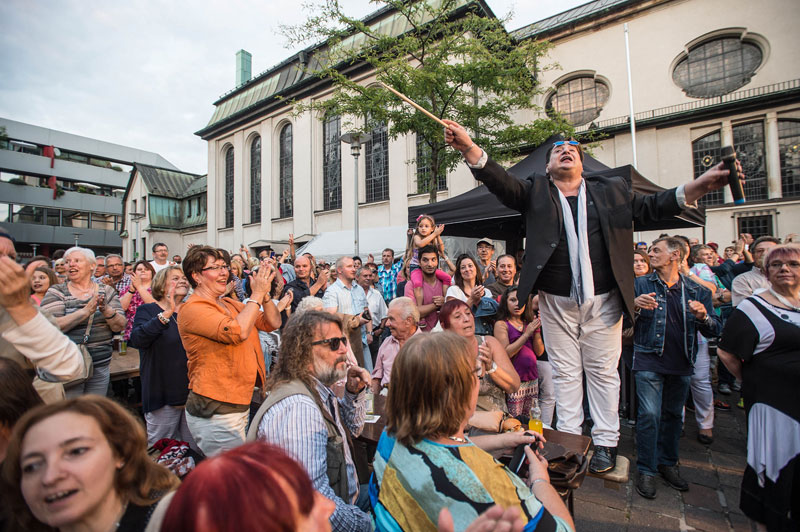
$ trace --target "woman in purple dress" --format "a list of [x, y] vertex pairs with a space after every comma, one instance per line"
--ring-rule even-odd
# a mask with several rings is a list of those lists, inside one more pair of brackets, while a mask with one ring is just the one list
[[517, 296], [517, 286], [512, 286], [505, 291], [501, 298], [494, 329], [494, 336], [504, 348], [520, 378], [521, 384], [519, 390], [511, 394], [507, 394], [507, 402], [509, 413], [515, 417], [528, 417], [532, 407], [537, 403], [538, 393], [538, 383], [537, 356], [545, 352], [541, 334], [541, 321], [534, 316], [532, 306], [528, 303], [520, 306]]

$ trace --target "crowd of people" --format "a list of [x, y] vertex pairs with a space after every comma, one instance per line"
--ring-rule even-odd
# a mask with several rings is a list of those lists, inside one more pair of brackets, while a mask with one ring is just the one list
[[[699, 442], [713, 446], [714, 410], [732, 407], [714, 396], [739, 393], [748, 418], [748, 463], [742, 484], [741, 509], [760, 526], [783, 531], [797, 525], [800, 488], [800, 414], [790, 390], [800, 374], [800, 245], [769, 236], [754, 239], [745, 233], [719, 256], [718, 246], [671, 234], [633, 245], [632, 232], [618, 230], [632, 219], [667, 217], [725, 181], [721, 167], [685, 186], [642, 198], [617, 189], [621, 184], [580, 179], [582, 152], [576, 141], [556, 142], [548, 156], [548, 179], [518, 180], [488, 158], [456, 123], [449, 123], [446, 138], [493, 193], [524, 215], [544, 217], [529, 232], [525, 253], [495, 255], [495, 241], [481, 237], [474, 251], [449, 259], [441, 236], [445, 229], [429, 216], [420, 216], [404, 250], [383, 249], [379, 260], [341, 255], [332, 264], [289, 247], [281, 254], [191, 246], [185, 256], [172, 255], [162, 242], [152, 247], [153, 260], [127, 263], [118, 255], [99, 256], [80, 246], [18, 265], [12, 235], [0, 234], [0, 379], [0, 455], [5, 497], [2, 518], [10, 530], [247, 530], [270, 522], [269, 530], [574, 530], [573, 518], [549, 480], [541, 433], [503, 429], [535, 421], [571, 434], [590, 430], [595, 448], [589, 470], [600, 475], [616, 468], [621, 363], [632, 372], [636, 399], [636, 491], [645, 498], [656, 498], [658, 475], [675, 490], [689, 489], [680, 474], [678, 445], [686, 415], [696, 415]], [[140, 354], [141, 420], [108, 396], [112, 353], [128, 345]], [[386, 395], [385, 432], [363, 461], [364, 446], [358, 444], [374, 395]], [[526, 443], [527, 474], [520, 478], [497, 459]], [[631, 207], [611, 217], [595, 198], [601, 186], [610, 202]], [[568, 212], [554, 228], [541, 221], [556, 212]], [[534, 190], [553, 200], [540, 205]]]

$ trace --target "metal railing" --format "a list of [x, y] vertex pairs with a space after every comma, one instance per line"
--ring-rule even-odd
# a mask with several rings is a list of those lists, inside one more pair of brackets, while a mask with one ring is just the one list
[[[645, 121], [663, 117], [682, 114], [693, 111], [712, 108], [732, 103], [745, 101], [779, 93], [800, 89], [800, 78], [769, 85], [733, 92], [726, 95], [670, 106], [654, 109], [634, 114], [636, 122]], [[629, 124], [630, 119], [628, 115], [596, 122], [576, 128], [576, 132], [584, 132], [590, 130], [600, 130]]]

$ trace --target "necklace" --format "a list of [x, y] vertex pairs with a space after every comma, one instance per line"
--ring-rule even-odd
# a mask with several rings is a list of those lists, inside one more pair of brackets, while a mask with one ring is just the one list
[[95, 285], [91, 286], [87, 289], [83, 289], [77, 286], [74, 282], [70, 281], [68, 281], [69, 285], [77, 292], [85, 297], [89, 295], [94, 291]]
[[800, 306], [796, 306], [791, 303], [788, 299], [781, 294], [777, 293], [774, 289], [770, 287], [769, 292], [782, 304], [792, 310], [796, 312], [800, 312]]
[[459, 443], [469, 443], [469, 439], [465, 437], [466, 438], [462, 438], [454, 436], [448, 436], [448, 439], [455, 441]]

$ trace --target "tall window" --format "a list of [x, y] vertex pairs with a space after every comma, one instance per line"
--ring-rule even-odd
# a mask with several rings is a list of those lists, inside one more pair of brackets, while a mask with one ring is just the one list
[[585, 76], [572, 79], [558, 85], [555, 93], [547, 100], [546, 109], [556, 111], [560, 114], [570, 123], [575, 126], [587, 124], [599, 116], [609, 97], [609, 91], [608, 86], [592, 77]]
[[279, 199], [280, 205], [279, 210], [281, 218], [291, 217], [293, 213], [292, 210], [293, 188], [293, 167], [292, 144], [292, 125], [288, 124], [281, 129], [279, 137]]
[[251, 142], [250, 159], [250, 223], [256, 223], [261, 221], [261, 139], [259, 135]]
[[[432, 151], [429, 145], [421, 135], [417, 135], [416, 142], [417, 193], [429, 193], [431, 189], [432, 169]], [[436, 191], [446, 190], [446, 175], [443, 173], [438, 176], [436, 186]]]
[[763, 122], [759, 122], [733, 126], [733, 136], [734, 148], [747, 178], [743, 188], [746, 199], [750, 201], [755, 200], [764, 200], [768, 198], [766, 168], [766, 160]]
[[233, 207], [234, 203], [234, 150], [232, 146], [226, 151], [225, 158], [225, 214], [224, 219], [225, 223], [224, 227], [227, 228], [233, 227], [234, 215]]
[[780, 162], [782, 189], [782, 194], [784, 198], [800, 196], [800, 121], [794, 120], [778, 120], [779, 140]]
[[[694, 178], [696, 179], [710, 168], [721, 161], [721, 136], [719, 130], [701, 138], [693, 142], [692, 146], [693, 158]], [[724, 204], [724, 197], [722, 188], [706, 194], [699, 199], [699, 204], [707, 206], [720, 205]]]
[[704, 98], [723, 95], [733, 91], [747, 84], [761, 63], [763, 54], [759, 46], [732, 36], [709, 40], [694, 47], [688, 53], [676, 66], [673, 72], [673, 80], [689, 97]]
[[340, 129], [340, 116], [331, 113], [325, 116], [323, 123], [323, 210], [341, 209], [341, 198], [341, 152]]
[[375, 202], [389, 199], [388, 131], [386, 122], [375, 122], [365, 146], [366, 188], [366, 203]]

